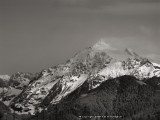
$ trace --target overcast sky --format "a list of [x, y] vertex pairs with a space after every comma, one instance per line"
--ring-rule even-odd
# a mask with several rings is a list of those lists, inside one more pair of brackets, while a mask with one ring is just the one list
[[0, 0], [0, 74], [12, 74], [18, 71], [27, 72], [38, 72], [42, 69], [48, 68], [57, 64], [65, 62], [69, 58], [73, 56], [77, 52], [89, 46], [93, 45], [97, 41], [103, 38], [106, 42], [112, 46], [120, 49], [131, 48], [140, 55], [147, 56], [160, 64], [160, 0]]

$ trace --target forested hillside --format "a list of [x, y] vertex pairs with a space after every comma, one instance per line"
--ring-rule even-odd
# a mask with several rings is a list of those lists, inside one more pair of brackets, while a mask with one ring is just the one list
[[129, 76], [124, 76], [117, 78], [108, 80], [100, 85], [99, 87], [91, 91], [87, 91], [85, 87], [88, 87], [87, 81], [79, 88], [71, 94], [58, 104], [49, 107], [48, 110], [43, 110], [40, 114], [38, 113], [33, 117], [29, 119], [34, 120], [47, 120], [45, 119], [54, 120], [79, 120], [81, 117], [81, 120], [98, 120], [98, 116], [101, 116], [100, 120], [106, 120], [104, 119], [111, 120], [109, 119], [130, 120], [159, 120], [160, 118], [160, 93], [158, 89], [157, 90], [158, 87], [153, 86], [153, 82], [156, 80], [160, 80], [160, 78], [154, 78], [148, 80], [152, 83], [151, 85], [146, 79], [146, 83], [138, 80], [136, 78]]

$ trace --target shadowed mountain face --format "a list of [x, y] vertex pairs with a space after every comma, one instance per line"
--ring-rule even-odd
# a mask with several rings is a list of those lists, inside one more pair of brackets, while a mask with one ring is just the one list
[[[103, 83], [98, 87], [95, 89], [90, 91], [88, 90], [89, 84], [86, 82], [80, 87], [72, 93], [69, 95], [59, 103], [55, 105], [51, 105], [49, 106], [47, 111], [43, 111], [42, 113], [36, 115], [38, 116], [40, 120], [44, 120], [42, 117], [44, 114], [46, 119], [47, 118], [51, 120], [53, 119], [62, 120], [79, 120], [80, 118], [83, 120], [97, 120], [95, 116], [100, 116], [102, 117], [98, 119], [100, 120], [112, 120], [114, 116], [115, 117], [118, 117], [119, 120], [148, 120], [152, 119], [155, 120], [159, 120], [160, 116], [160, 105], [159, 101], [160, 99], [160, 95], [158, 87], [153, 86], [152, 83], [148, 83], [147, 81], [153, 81], [157, 80], [160, 81], [160, 78], [152, 78], [145, 81], [138, 82], [140, 81], [134, 77], [128, 76], [124, 76], [117, 78], [108, 80]], [[36, 119], [33, 116], [32, 120]]]

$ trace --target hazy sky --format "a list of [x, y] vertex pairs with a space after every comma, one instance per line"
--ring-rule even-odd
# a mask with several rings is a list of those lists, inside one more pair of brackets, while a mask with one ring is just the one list
[[120, 49], [131, 48], [140, 55], [147, 56], [154, 59], [156, 62], [160, 63], [160, 0], [0, 0], [0, 74], [12, 74], [18, 71], [27, 72], [38, 72], [42, 69], [47, 68], [66, 61], [67, 59], [71, 57], [77, 52], [93, 44], [97, 41], [103, 38], [108, 43], [112, 46]]

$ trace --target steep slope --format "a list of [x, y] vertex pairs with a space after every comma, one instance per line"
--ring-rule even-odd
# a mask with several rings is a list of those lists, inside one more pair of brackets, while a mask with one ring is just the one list
[[22, 93], [17, 97], [13, 100], [11, 104], [12, 108], [20, 108], [23, 112], [30, 111], [34, 115], [35, 110], [40, 107], [41, 103], [47, 100], [47, 103], [57, 104], [67, 96], [79, 88], [83, 83], [88, 82], [88, 91], [96, 88], [104, 82], [109, 79], [116, 78], [124, 75], [128, 75], [133, 76], [140, 80], [151, 78], [154, 76], [160, 76], [160, 69], [156, 67], [151, 62], [144, 58], [139, 57], [137, 54], [128, 50], [131, 53], [126, 55], [126, 52], [123, 52], [125, 57], [124, 56], [124, 60], [111, 57], [116, 55], [121, 52], [102, 41], [100, 41], [93, 46], [82, 51], [77, 54], [72, 58], [65, 63], [50, 68], [41, 72], [38, 76], [36, 80], [32, 81]]

